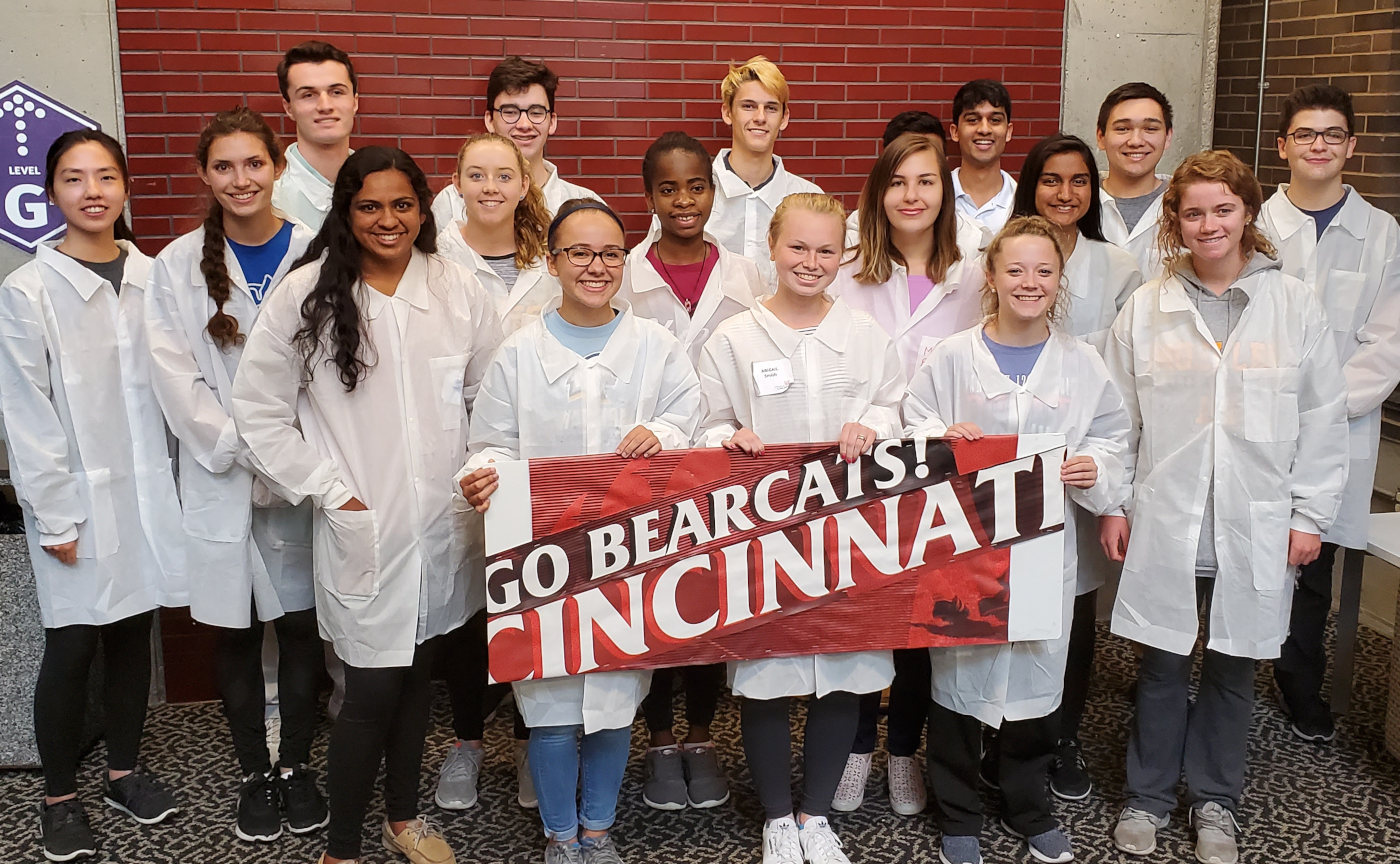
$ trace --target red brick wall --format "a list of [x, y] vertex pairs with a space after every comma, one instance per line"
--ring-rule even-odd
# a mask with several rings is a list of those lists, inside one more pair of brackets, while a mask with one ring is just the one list
[[719, 117], [718, 86], [728, 63], [762, 53], [781, 65], [792, 86], [792, 121], [777, 147], [791, 169], [854, 205], [887, 117], [915, 106], [949, 121], [951, 96], [965, 80], [986, 76], [1005, 80], [1013, 97], [1016, 137], [1009, 149], [1013, 173], [1033, 140], [1057, 130], [1065, 0], [823, 0], [817, 3], [569, 0], [272, 0], [276, 10], [248, 11], [248, 0], [116, 0], [128, 146], [136, 182], [133, 198], [136, 231], [151, 248], [194, 226], [201, 186], [193, 171], [193, 143], [208, 115], [244, 102], [268, 115], [289, 141], [294, 129], [281, 113], [274, 72], [282, 51], [312, 35], [329, 40], [353, 55], [361, 94], [356, 144], [396, 143], [419, 160], [436, 188], [446, 183], [460, 139], [481, 129], [486, 74], [502, 56], [515, 53], [548, 62], [562, 78], [558, 99], [559, 127], [547, 152], [565, 177], [593, 188], [624, 214], [630, 230], [640, 232], [645, 224], [639, 169], [644, 149], [663, 131], [683, 128], [716, 151], [730, 139]]

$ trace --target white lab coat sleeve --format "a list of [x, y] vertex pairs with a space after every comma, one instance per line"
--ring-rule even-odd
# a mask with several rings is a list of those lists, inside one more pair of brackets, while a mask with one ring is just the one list
[[727, 335], [722, 333], [711, 337], [702, 349], [697, 367], [702, 403], [702, 419], [695, 443], [697, 447], [720, 447], [744, 426], [738, 417], [732, 389], [735, 385], [737, 360]]
[[520, 424], [517, 411], [525, 406], [515, 391], [519, 376], [520, 354], [531, 351], [531, 346], [519, 339], [511, 338], [494, 353], [477, 388], [470, 420], [468, 443], [469, 456], [465, 465], [455, 478], [458, 484], [466, 475], [491, 462], [519, 459], [520, 451]]
[[941, 344], [934, 348], [928, 359], [915, 370], [902, 403], [904, 422], [904, 438], [932, 438], [944, 436], [950, 424], [948, 415], [951, 405], [940, 404], [951, 394], [941, 392], [935, 373], [947, 363], [942, 357], [948, 353]]
[[655, 417], [641, 424], [656, 436], [663, 449], [682, 449], [690, 446], [699, 425], [702, 399], [700, 383], [682, 344], [673, 337], [665, 340], [667, 348], [661, 378], [661, 392], [658, 397]]
[[[1119, 456], [1121, 464], [1121, 507], [1105, 511], [1102, 515], [1128, 515], [1131, 505], [1142, 419], [1135, 378], [1133, 339], [1133, 320], [1137, 306], [1131, 299], [1120, 312], [1108, 336], [1105, 347], [1104, 359], [1111, 384], [1121, 399], [1128, 423], [1124, 432]], [[1143, 290], [1157, 291], [1155, 281], [1152, 288]]]
[[892, 341], [887, 338], [884, 342], [884, 354], [879, 384], [867, 409], [857, 421], [874, 430], [878, 438], [896, 437], [900, 434], [902, 426], [900, 410], [900, 403], [907, 387], [901, 359]]
[[[273, 292], [248, 337], [233, 386], [232, 399], [236, 428], [247, 446], [250, 465], [277, 495], [294, 505], [309, 497], [321, 509], [337, 509], [353, 497], [333, 460], [318, 453], [296, 426], [303, 360], [293, 337], [300, 324], [299, 295], [284, 284], [282, 289]], [[336, 374], [334, 369], [322, 364], [318, 374]]]
[[1369, 316], [1355, 334], [1359, 344], [1342, 368], [1347, 388], [1347, 413], [1349, 418], [1363, 417], [1376, 410], [1400, 383], [1400, 242], [1392, 248], [1382, 271], [1380, 285]]
[[1109, 377], [1103, 362], [1096, 353], [1086, 353], [1087, 368], [1093, 369], [1092, 380], [1075, 381], [1073, 387], [1091, 392], [1097, 384], [1098, 394], [1093, 419], [1080, 442], [1068, 456], [1087, 455], [1094, 459], [1098, 472], [1095, 484], [1091, 488], [1066, 487], [1072, 501], [1095, 515], [1121, 512], [1125, 504], [1126, 492], [1122, 482], [1123, 472], [1122, 454], [1128, 434], [1129, 418], [1121, 397]]
[[1339, 509], [1348, 471], [1348, 429], [1346, 413], [1347, 393], [1336, 352], [1335, 342], [1325, 325], [1325, 314], [1316, 296], [1309, 290], [1304, 296], [1303, 320], [1307, 322], [1306, 345], [1299, 367], [1298, 401], [1299, 425], [1297, 444], [1291, 469], [1292, 529], [1319, 535], [1330, 527]]
[[167, 262], [162, 255], [153, 262], [144, 303], [145, 330], [150, 352], [152, 388], [171, 430], [198, 463], [211, 473], [224, 473], [233, 465], [240, 449], [240, 442], [233, 419], [223, 408], [200, 368], [181, 322], [174, 281]]
[[34, 514], [41, 546], [54, 546], [74, 541], [78, 538], [77, 525], [86, 520], [78, 478], [70, 469], [67, 435], [52, 402], [46, 346], [40, 308], [21, 288], [7, 283], [0, 287], [0, 415], [5, 418], [11, 469], [18, 477], [17, 490]]

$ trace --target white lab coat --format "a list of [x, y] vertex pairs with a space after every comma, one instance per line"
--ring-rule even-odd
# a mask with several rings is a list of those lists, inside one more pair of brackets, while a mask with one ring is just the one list
[[[145, 307], [146, 334], [150, 348], [152, 386], [169, 426], [179, 442], [179, 483], [183, 514], [183, 539], [189, 564], [191, 616], [199, 622], [221, 627], [246, 628], [252, 624], [251, 605], [260, 620], [272, 620], [286, 613], [315, 607], [311, 555], [311, 506], [253, 506], [254, 473], [239, 461], [244, 449], [232, 419], [232, 385], [243, 350], [242, 343], [220, 350], [205, 330], [215, 307], [200, 269], [204, 239], [202, 227], [173, 240], [155, 259], [148, 284]], [[223, 258], [233, 287], [223, 310], [237, 319], [240, 333], [246, 338], [260, 312], [235, 254], [225, 241]], [[271, 282], [276, 285], [309, 244], [312, 234], [303, 226], [295, 223], [288, 249]]]
[[[621, 301], [612, 302], [622, 316], [601, 354], [587, 360], [560, 342], [539, 317], [506, 339], [492, 360], [477, 396], [471, 424], [470, 457], [458, 477], [494, 461], [611, 453], [629, 431], [640, 424], [655, 434], [664, 450], [690, 447], [700, 415], [699, 383], [679, 341], [659, 323], [638, 317]], [[651, 670], [586, 673], [512, 684], [527, 727], [583, 724], [585, 733], [630, 726], [650, 686]], [[546, 311], [558, 308], [557, 300]]]
[[[705, 409], [698, 447], [718, 447], [740, 428], [750, 428], [765, 444], [836, 441], [845, 423], [859, 422], [873, 429], [877, 438], [894, 437], [900, 431], [899, 402], [906, 385], [899, 357], [886, 333], [874, 319], [837, 298], [816, 331], [809, 335], [789, 328], [761, 303], [723, 323], [704, 346], [698, 367]], [[891, 651], [883, 650], [746, 660], [728, 663], [728, 680], [736, 695], [758, 699], [814, 694], [819, 697], [834, 691], [865, 693], [885, 689], [894, 677]], [[755, 381], [756, 364], [784, 363], [791, 371], [791, 384], [782, 392], [758, 396]]]
[[[1097, 515], [1121, 508], [1126, 492], [1122, 484], [1123, 453], [1129, 420], [1121, 398], [1096, 350], [1055, 327], [1024, 385], [1015, 384], [1000, 368], [984, 341], [980, 324], [946, 339], [915, 374], [903, 404], [906, 437], [940, 437], [955, 422], [972, 422], [988, 434], [1065, 434], [1067, 459], [1087, 454], [1098, 464], [1097, 482], [1089, 490], [1066, 486], [1066, 513], [1081, 507]], [[997, 728], [1003, 720], [1023, 720], [1049, 715], [1061, 701], [1077, 578], [1076, 521], [1071, 518], [1065, 520], [1061, 635], [1055, 639], [931, 649], [933, 699], [941, 705]]]
[[[540, 189], [551, 218], [565, 201], [575, 198], [588, 198], [604, 202], [598, 194], [585, 187], [563, 180], [553, 163], [544, 159], [544, 165], [549, 169], [550, 177]], [[441, 229], [455, 221], [467, 221], [464, 199], [451, 181], [435, 196], [431, 207], [437, 227]]]
[[697, 362], [702, 347], [721, 322], [753, 306], [764, 293], [760, 273], [752, 260], [730, 251], [707, 232], [704, 239], [716, 245], [719, 258], [703, 289], [693, 315], [687, 312], [684, 306], [646, 256], [660, 236], [660, 226], [654, 221], [647, 237], [630, 252], [618, 296], [630, 304], [636, 315], [658, 321], [680, 340], [692, 365]]
[[1206, 647], [1223, 654], [1260, 659], [1275, 658], [1287, 633], [1296, 569], [1286, 563], [1290, 528], [1311, 533], [1326, 531], [1338, 510], [1347, 467], [1344, 382], [1320, 302], [1304, 284], [1283, 274], [1276, 263], [1257, 253], [1236, 284], [1250, 300], [1221, 351], [1178, 276], [1153, 280], [1132, 295], [1113, 326], [1106, 350], [1107, 367], [1123, 396], [1131, 421], [1124, 481], [1132, 484], [1130, 540], [1112, 619], [1113, 633], [1181, 656], [1191, 653], [1199, 630], [1195, 588], [1197, 548], [1207, 495], [1213, 486], [1215, 574]]
[[[479, 557], [468, 554], [472, 512], [452, 482], [466, 451], [467, 413], [492, 350], [501, 341], [500, 325], [489, 296], [460, 265], [415, 251], [393, 297], [385, 296], [362, 282], [355, 289], [365, 341], [361, 348], [374, 362], [352, 393], [347, 393], [333, 365], [319, 353], [310, 382], [302, 380], [302, 359], [293, 335], [303, 325], [299, 307], [314, 285], [321, 266], [313, 263], [293, 271], [269, 297], [247, 340], [233, 391], [234, 418], [252, 464], [278, 495], [295, 504], [309, 497], [318, 509], [312, 524], [317, 613], [322, 633], [345, 663], [359, 667], [405, 667], [412, 662], [416, 645], [458, 627], [485, 604]], [[353, 496], [365, 504], [366, 511], [337, 510]]]
[[540, 314], [541, 310], [550, 302], [559, 297], [561, 290], [557, 278], [549, 273], [543, 258], [526, 268], [519, 270], [515, 284], [509, 288], [484, 258], [467, 244], [461, 233], [462, 222], [450, 222], [437, 237], [438, 253], [445, 258], [456, 262], [468, 269], [493, 300], [505, 334], [509, 335]]
[[871, 314], [892, 340], [899, 353], [906, 380], [910, 379], [935, 346], [952, 334], [973, 326], [982, 320], [981, 291], [985, 278], [981, 257], [965, 257], [950, 267], [943, 281], [934, 285], [933, 289], [911, 314], [907, 268], [894, 261], [890, 279], [879, 285], [865, 285], [855, 278], [860, 266], [859, 259], [843, 265], [830, 289], [831, 294], [842, 298], [850, 307]]
[[[107, 624], [161, 606], [181, 606], [186, 600], [184, 548], [178, 543], [180, 514], [161, 413], [149, 385], [149, 358], [142, 325], [143, 294], [151, 261], [132, 244], [120, 242], [128, 252], [120, 293], [82, 264], [47, 245], [38, 246], [34, 259], [12, 272], [0, 286], [0, 413], [4, 419], [12, 479], [21, 508], [44, 628]], [[78, 560], [65, 566], [41, 548], [76, 541]]]
[[[1118, 209], [1116, 199], [1100, 185], [1101, 227], [1106, 239], [1131, 253], [1137, 260], [1139, 270], [1148, 281], [1162, 274], [1162, 258], [1157, 247], [1159, 224], [1162, 213], [1162, 195], [1157, 196], [1130, 232]], [[1161, 182], [1170, 182], [1170, 175], [1159, 175], [1155, 177]]]
[[984, 240], [989, 242], [1001, 229], [1009, 219], [1014, 206], [1014, 201], [1017, 184], [1008, 172], [1001, 170], [1002, 186], [998, 193], [979, 207], [962, 188], [959, 167], [951, 172], [954, 189], [954, 203], [960, 214], [973, 221], [980, 227], [984, 235]]
[[313, 236], [318, 233], [331, 206], [334, 178], [325, 178], [301, 156], [297, 142], [285, 148], [285, 168], [281, 176], [274, 183], [272, 202], [274, 208], [286, 216], [308, 227]]
[[1312, 287], [1326, 311], [1346, 383], [1350, 465], [1341, 507], [1324, 540], [1349, 548], [1364, 549], [1367, 543], [1368, 523], [1377, 460], [1382, 404], [1400, 380], [1400, 232], [1394, 217], [1368, 204], [1355, 190], [1348, 189], [1347, 199], [1318, 242], [1314, 220], [1287, 200], [1285, 183], [1263, 206], [1260, 225], [1278, 247], [1283, 271]]
[[1115, 244], [1093, 240], [1081, 234], [1066, 264], [1064, 273], [1069, 295], [1068, 319], [1061, 323], [1066, 331], [1091, 345], [1102, 354], [1111, 327], [1119, 311], [1133, 292], [1145, 282], [1136, 260], [1130, 253]]
[[776, 270], [771, 260], [767, 237], [768, 228], [775, 210], [787, 195], [797, 193], [821, 193], [822, 189], [812, 182], [788, 172], [781, 158], [774, 155], [774, 174], [756, 190], [725, 165], [731, 148], [724, 148], [714, 159], [715, 192], [711, 214], [705, 226], [718, 242], [732, 252], [747, 257], [757, 265], [763, 280], [763, 293], [771, 293], [776, 284]]
[[[956, 242], [965, 260], [971, 260], [979, 257], [981, 249], [985, 247], [992, 237], [983, 226], [960, 212], [956, 212]], [[849, 248], [859, 247], [859, 209], [853, 211], [847, 216], [845, 244]]]

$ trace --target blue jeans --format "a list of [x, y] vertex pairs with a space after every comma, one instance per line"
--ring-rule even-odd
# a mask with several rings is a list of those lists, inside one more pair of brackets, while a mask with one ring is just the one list
[[[546, 836], [558, 840], [570, 840], [577, 836], [580, 826], [586, 830], [605, 831], [615, 822], [617, 801], [629, 753], [631, 733], [630, 727], [582, 734], [582, 725], [534, 727], [530, 731], [528, 754], [531, 774], [539, 802], [539, 808]], [[580, 761], [583, 779], [580, 784]]]

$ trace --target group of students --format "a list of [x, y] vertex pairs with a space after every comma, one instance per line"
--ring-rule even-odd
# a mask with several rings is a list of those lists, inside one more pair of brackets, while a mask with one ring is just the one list
[[[681, 131], [661, 135], [640, 165], [652, 228], [630, 252], [619, 216], [542, 157], [556, 123], [555, 77], [544, 64], [508, 57], [488, 79], [486, 129], [461, 145], [451, 183], [435, 197], [411, 156], [390, 147], [349, 148], [358, 94], [351, 58], [322, 41], [289, 50], [277, 74], [298, 141], [283, 152], [265, 119], [243, 107], [213, 117], [194, 153], [211, 201], [203, 225], [146, 259], [121, 218], [130, 183], [119, 143], [99, 131], [67, 132], [49, 150], [45, 185], [69, 229], [0, 287], [0, 402], [47, 635], [34, 712], [46, 783], [40, 837], [49, 860], [74, 860], [97, 850], [76, 786], [88, 665], [100, 640], [106, 653], [107, 803], [149, 825], [176, 811], [174, 795], [136, 763], [149, 681], [152, 609], [180, 604], [218, 631], [217, 678], [242, 778], [234, 830], [246, 841], [329, 828], [323, 863], [357, 860], [376, 774], [385, 766], [383, 845], [417, 864], [445, 864], [455, 856], [417, 801], [435, 654], [445, 653], [455, 739], [439, 771], [435, 803], [451, 811], [476, 804], [484, 720], [508, 688], [487, 686], [481, 516], [498, 484], [494, 460], [611, 453], [629, 459], [698, 445], [758, 455], [768, 443], [834, 441], [851, 462], [884, 437], [1056, 433], [1066, 436], [1062, 637], [1003, 645], [786, 657], [652, 672], [599, 672], [514, 684], [519, 803], [540, 808], [547, 864], [619, 864], [612, 826], [638, 708], [650, 732], [643, 801], [661, 810], [720, 805], [730, 794], [709, 729], [724, 680], [739, 699], [743, 750], [762, 809], [764, 864], [848, 863], [827, 816], [861, 806], [874, 753], [881, 692], [889, 689], [888, 784], [896, 813], [921, 813], [928, 789], [915, 754], [924, 734], [944, 864], [980, 862], [981, 779], [1000, 789], [1003, 822], [1044, 863], [1074, 858], [1050, 798], [1082, 799], [1092, 788], [1077, 742], [1093, 661], [1096, 590], [1117, 580], [1113, 630], [1143, 646], [1123, 808], [1112, 842], [1134, 856], [1152, 853], [1184, 776], [1200, 862], [1236, 862], [1236, 810], [1243, 790], [1255, 659], [1270, 659], [1299, 737], [1330, 739], [1331, 719], [1320, 699], [1322, 636], [1335, 547], [1362, 544], [1382, 403], [1400, 376], [1400, 230], [1340, 180], [1355, 141], [1350, 97], [1328, 84], [1305, 87], [1286, 100], [1277, 140], [1293, 178], [1266, 202], [1250, 170], [1224, 151], [1193, 154], [1168, 178], [1153, 172], [1171, 138], [1171, 106], [1147, 83], [1123, 84], [1105, 99], [1095, 136], [1111, 167], [1101, 182], [1089, 144], [1063, 132], [1035, 143], [1016, 183], [999, 165], [1013, 126], [1006, 88], [981, 79], [957, 92], [950, 135], [963, 160], [951, 171], [942, 123], [923, 111], [892, 119], [855, 213], [785, 169], [773, 149], [789, 118], [787, 81], [761, 56], [729, 70], [719, 89], [733, 144], [716, 155]], [[326, 755], [328, 803], [309, 763], [323, 638], [332, 644], [343, 690]], [[263, 623], [275, 627], [281, 743], [274, 766], [264, 730]], [[800, 803], [793, 800], [789, 710], [794, 696], [808, 698]], [[1203, 619], [1206, 635], [1199, 693], [1188, 703], [1192, 654]], [[671, 710], [677, 677], [684, 688], [686, 735], [678, 739]]]

